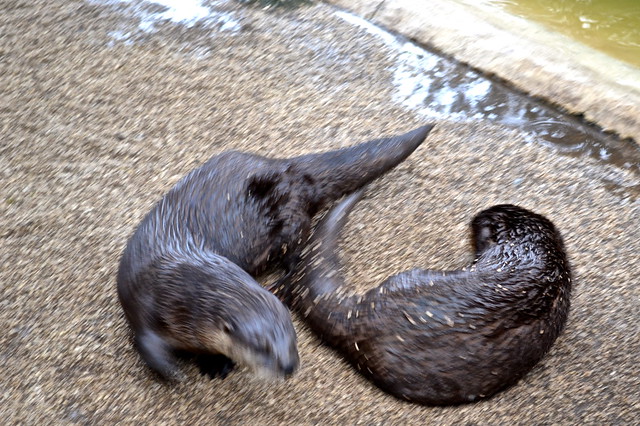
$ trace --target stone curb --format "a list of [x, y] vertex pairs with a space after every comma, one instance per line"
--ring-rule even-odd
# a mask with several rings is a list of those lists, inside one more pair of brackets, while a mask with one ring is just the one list
[[374, 2], [359, 0], [327, 0], [327, 2], [356, 14], [376, 24], [445, 53], [468, 65], [505, 80], [520, 90], [561, 107], [574, 114], [582, 114], [588, 120], [621, 137], [640, 141], [640, 70], [557, 33], [548, 30], [537, 24], [498, 10], [487, 10], [471, 4], [442, 0], [419, 2], [412, 0], [386, 0]]

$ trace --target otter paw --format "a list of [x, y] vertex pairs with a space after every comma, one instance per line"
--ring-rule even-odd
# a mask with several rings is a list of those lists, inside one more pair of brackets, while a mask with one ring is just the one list
[[207, 375], [211, 380], [219, 376], [222, 380], [235, 368], [235, 363], [229, 358], [221, 354], [201, 354], [196, 357], [196, 363], [202, 375]]

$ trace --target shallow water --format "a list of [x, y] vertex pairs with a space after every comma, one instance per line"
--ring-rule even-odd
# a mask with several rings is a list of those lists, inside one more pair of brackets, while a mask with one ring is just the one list
[[480, 0], [479, 2], [499, 7], [519, 16], [539, 22], [552, 29], [573, 38], [605, 53], [640, 68], [640, 2], [636, 0]]

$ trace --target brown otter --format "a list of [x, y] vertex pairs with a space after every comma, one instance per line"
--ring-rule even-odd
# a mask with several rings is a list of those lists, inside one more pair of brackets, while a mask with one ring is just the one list
[[343, 353], [356, 368], [379, 387], [397, 397], [418, 403], [438, 405], [464, 403], [487, 397], [514, 383], [530, 370], [549, 349], [563, 328], [568, 315], [571, 284], [571, 274], [562, 239], [552, 223], [542, 216], [513, 205], [499, 205], [480, 212], [471, 223], [475, 249], [475, 259], [471, 265], [456, 271], [412, 270], [390, 277], [378, 287], [360, 295], [346, 295], [336, 248], [338, 234], [362, 192], [356, 192], [340, 203], [319, 224], [304, 251], [302, 264], [293, 281], [277, 289], [306, 319], [311, 328], [328, 343]]
[[275, 296], [264, 289], [251, 277], [279, 264], [289, 267], [298, 259], [300, 243], [307, 239], [312, 216], [327, 203], [353, 191], [392, 168], [413, 152], [425, 139], [433, 126], [424, 126], [404, 135], [371, 141], [355, 146], [325, 153], [305, 155], [290, 159], [271, 159], [242, 152], [226, 152], [214, 157], [188, 175], [169, 191], [143, 220], [129, 241], [121, 259], [117, 278], [119, 299], [134, 333], [136, 345], [147, 364], [167, 379], [178, 375], [173, 354], [176, 350], [200, 354], [201, 367], [212, 376], [219, 374], [223, 376], [233, 367], [232, 359], [279, 376], [291, 374], [298, 364], [295, 332], [288, 311]]

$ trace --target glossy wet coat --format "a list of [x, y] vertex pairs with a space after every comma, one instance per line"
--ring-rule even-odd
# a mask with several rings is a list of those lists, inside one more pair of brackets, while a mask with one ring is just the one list
[[295, 283], [280, 289], [291, 304], [300, 311], [308, 323], [324, 340], [344, 354], [357, 370], [384, 390], [398, 397], [417, 403], [442, 405], [469, 402], [488, 396], [514, 383], [530, 370], [549, 349], [563, 328], [568, 315], [571, 286], [571, 273], [561, 236], [549, 220], [530, 211], [511, 205], [499, 205], [479, 213], [472, 222], [476, 260], [470, 265], [457, 271], [442, 271], [415, 269], [392, 276], [379, 286], [361, 295], [347, 295], [339, 269], [340, 263], [336, 251], [338, 234], [360, 194], [353, 194], [337, 206], [321, 223], [312, 237]]

